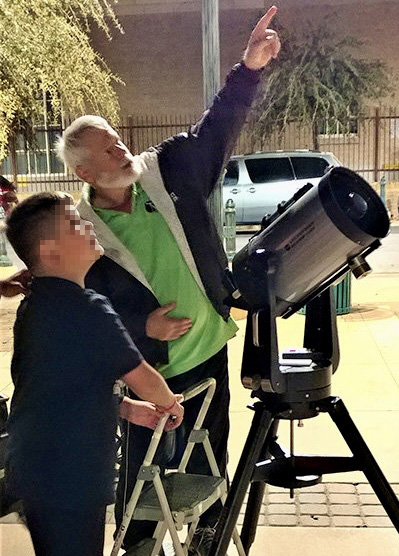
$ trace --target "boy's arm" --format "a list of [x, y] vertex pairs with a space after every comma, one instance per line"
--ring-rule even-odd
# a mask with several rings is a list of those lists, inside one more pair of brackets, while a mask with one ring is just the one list
[[128, 373], [122, 376], [122, 379], [135, 394], [143, 400], [154, 403], [161, 413], [169, 413], [176, 418], [174, 422], [175, 427], [179, 426], [183, 419], [184, 409], [180, 404], [181, 396], [173, 394], [162, 376], [146, 362], [142, 361], [137, 367]]
[[[128, 333], [126, 329], [107, 298], [94, 292], [89, 292], [91, 307], [90, 324], [86, 323], [83, 334], [93, 328], [92, 324], [96, 323], [94, 338], [93, 351], [104, 372], [104, 378], [108, 379], [112, 377], [114, 381], [120, 379], [144, 401], [155, 404], [157, 410], [161, 413], [167, 413], [174, 417], [173, 424], [170, 428], [176, 428], [182, 422], [184, 410], [180, 404], [181, 396], [173, 394], [160, 374], [144, 360]], [[124, 404], [121, 416], [134, 423], [136, 419], [132, 413], [132, 403], [130, 408]], [[124, 415], [123, 410], [127, 410]]]

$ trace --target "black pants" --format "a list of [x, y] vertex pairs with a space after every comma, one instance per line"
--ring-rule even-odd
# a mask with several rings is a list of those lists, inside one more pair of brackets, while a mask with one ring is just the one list
[[80, 509], [61, 509], [55, 506], [48, 506], [42, 503], [30, 503], [24, 502], [24, 511], [28, 528], [30, 532], [36, 556], [103, 556], [105, 521], [106, 506]]
[[[209, 431], [209, 437], [221, 474], [225, 476], [227, 461], [227, 444], [229, 429], [229, 405], [230, 397], [228, 381], [227, 346], [208, 360], [187, 372], [167, 380], [168, 385], [174, 393], [179, 393], [196, 383], [212, 376], [217, 382], [215, 394], [207, 414], [203, 427]], [[116, 500], [115, 513], [117, 528], [121, 524], [124, 506], [128, 502], [135, 484], [138, 472], [151, 439], [152, 433], [150, 429], [134, 425], [129, 425], [129, 441], [124, 446]], [[174, 458], [176, 449], [185, 442], [193, 427], [205, 394], [200, 394], [184, 404], [185, 414], [183, 423], [179, 429], [166, 433], [160, 443], [154, 462], [164, 468]], [[123, 543], [126, 550], [144, 538], [152, 536], [156, 523], [145, 521], [131, 521]], [[197, 445], [194, 449], [187, 468], [187, 472], [202, 474], [210, 473], [208, 462], [202, 446]], [[221, 503], [216, 503], [201, 517], [201, 526], [214, 526], [217, 522], [221, 509]]]

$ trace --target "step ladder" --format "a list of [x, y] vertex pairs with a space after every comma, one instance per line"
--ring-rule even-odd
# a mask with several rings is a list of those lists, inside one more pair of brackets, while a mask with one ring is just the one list
[[[219, 500], [224, 504], [227, 496], [227, 483], [225, 478], [221, 477], [208, 436], [208, 431], [201, 428], [215, 391], [216, 379], [210, 378], [195, 385], [183, 392], [183, 403], [206, 390], [206, 394], [181, 459], [177, 470], [167, 471], [163, 477], [159, 466], [152, 463], [166, 423], [169, 417], [168, 413], [161, 418], [154, 432], [130, 499], [126, 507], [122, 522], [116, 537], [111, 556], [118, 556], [125, 535], [131, 519], [155, 521], [157, 525], [152, 538], [143, 540], [127, 552], [125, 556], [158, 556], [165, 536], [169, 532], [176, 556], [187, 556], [189, 547], [201, 515], [213, 504]], [[186, 469], [196, 443], [202, 445], [209, 463], [212, 475], [186, 474]], [[234, 529], [233, 537], [239, 556], [246, 556], [237, 529]], [[188, 525], [188, 532], [183, 543], [179, 540], [178, 531], [182, 530], [184, 525]], [[143, 491], [146, 482], [150, 482], [151, 486]]]

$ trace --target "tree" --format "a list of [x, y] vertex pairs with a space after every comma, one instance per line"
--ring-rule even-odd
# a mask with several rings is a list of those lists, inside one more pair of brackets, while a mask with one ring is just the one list
[[72, 116], [80, 115], [91, 109], [114, 122], [118, 120], [119, 104], [112, 86], [114, 82], [120, 81], [110, 70], [104, 61], [92, 48], [89, 37], [90, 25], [94, 22], [110, 39], [110, 26], [121, 29], [108, 0], [0, 0], [0, 162], [6, 156], [10, 142], [20, 131], [29, 137], [33, 124], [42, 121], [44, 98], [55, 119], [60, 114], [61, 108]]
[[363, 113], [367, 99], [379, 100], [390, 92], [389, 82], [390, 76], [386, 65], [380, 61], [368, 61], [356, 57], [354, 52], [362, 46], [363, 42], [351, 37], [340, 39], [330, 30], [327, 18], [325, 23], [315, 28], [309, 23], [307, 32], [302, 43], [295, 40], [284, 30], [280, 31], [283, 36], [281, 53], [265, 77], [261, 91], [254, 108], [255, 122], [253, 136], [265, 142], [275, 131], [282, 135], [290, 122], [294, 121], [301, 126], [308, 126], [312, 129], [313, 149], [319, 149], [318, 135], [328, 122], [335, 130], [338, 126], [342, 133], [349, 132], [354, 121]]

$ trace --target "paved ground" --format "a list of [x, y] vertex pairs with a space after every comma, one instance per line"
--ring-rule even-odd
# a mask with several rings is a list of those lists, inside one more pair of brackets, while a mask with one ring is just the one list
[[[265, 495], [259, 518], [258, 524], [266, 526], [329, 527], [393, 527], [393, 526], [384, 509], [368, 483], [351, 483], [323, 483], [310, 487], [294, 491], [294, 496], [292, 500], [288, 491], [274, 487], [268, 486]], [[395, 494], [399, 494], [399, 484], [392, 484]], [[238, 522], [241, 523], [243, 518], [242, 514]]]
[[13, 338], [12, 329], [13, 331], [13, 324], [15, 317], [15, 305], [13, 305], [0, 308], [0, 352], [12, 352]]

